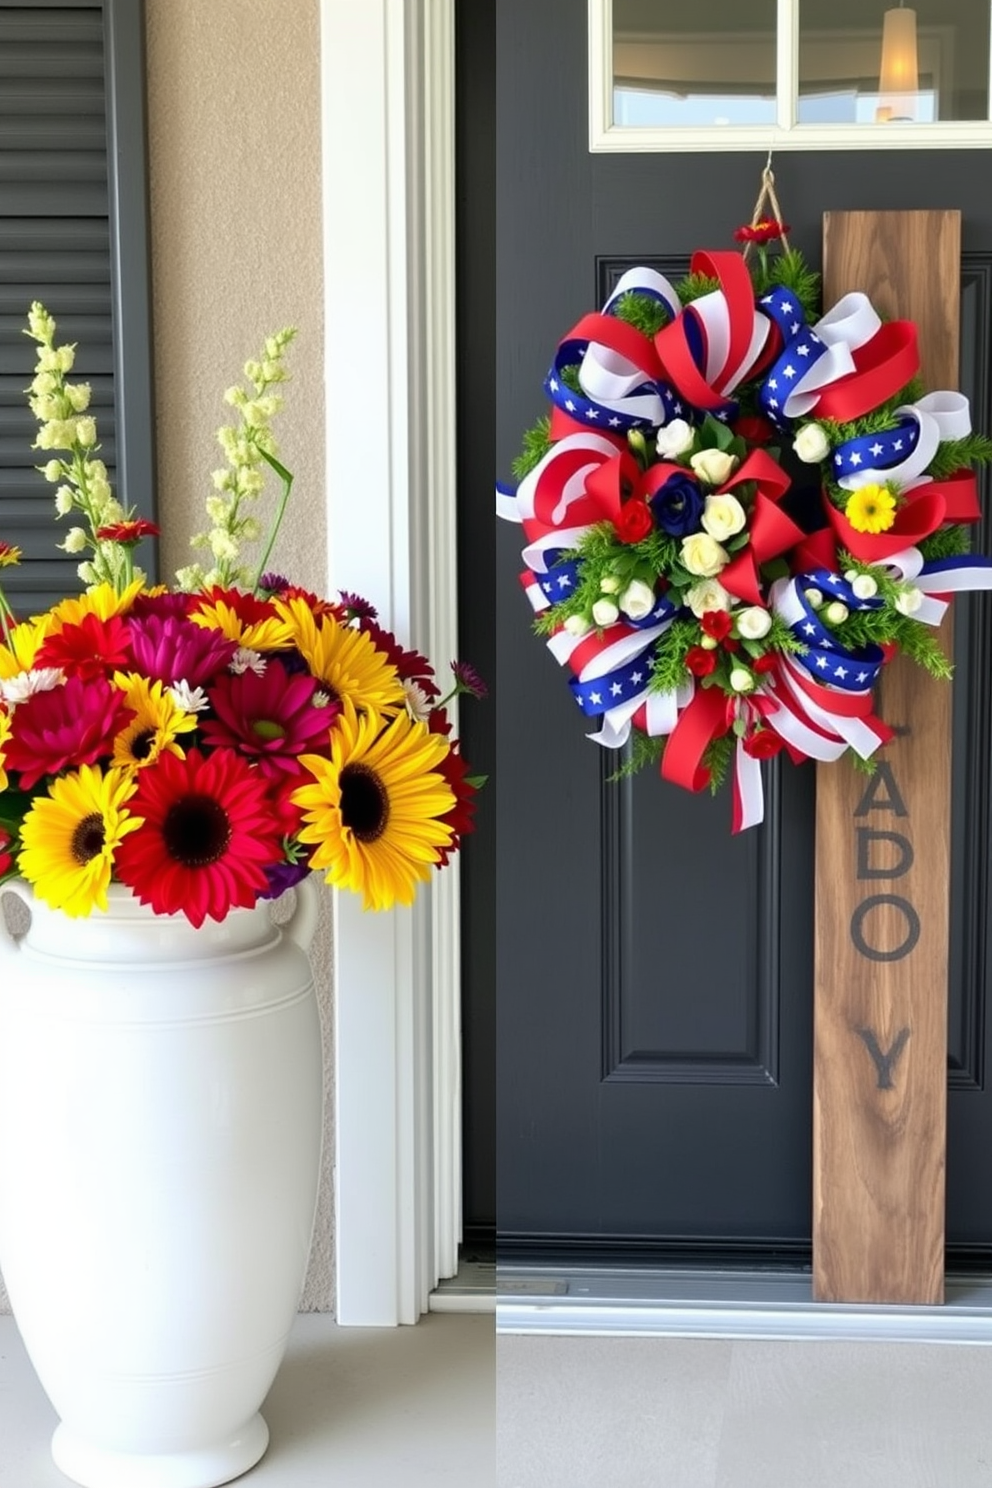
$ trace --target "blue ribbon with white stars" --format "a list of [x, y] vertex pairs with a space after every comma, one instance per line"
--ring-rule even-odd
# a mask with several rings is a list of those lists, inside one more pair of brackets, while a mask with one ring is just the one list
[[837, 480], [863, 470], [877, 470], [883, 477], [886, 469], [903, 463], [914, 451], [920, 439], [920, 425], [916, 419], [902, 420], [892, 429], [857, 437], [837, 446], [832, 457], [834, 476]]
[[826, 345], [807, 323], [803, 311], [794, 294], [780, 286], [761, 298], [759, 307], [778, 325], [783, 341], [783, 349], [767, 375], [759, 391], [759, 401], [765, 414], [777, 427], [782, 428], [790, 421], [785, 409], [788, 400], [804, 377], [828, 350]]
[[[635, 427], [646, 428], [657, 427], [652, 419], [643, 415], [626, 412], [612, 404], [598, 401], [582, 391], [577, 391], [564, 382], [562, 375], [566, 368], [580, 364], [589, 347], [588, 340], [566, 340], [560, 344], [543, 386], [548, 399], [572, 419], [596, 428], [623, 434]], [[627, 394], [627, 399], [642, 398], [664, 399], [666, 407], [671, 407], [677, 396], [669, 384], [646, 380]]]
[[650, 670], [647, 664], [647, 653], [642, 653], [631, 661], [601, 676], [583, 682], [578, 679], [570, 679], [569, 684], [576, 702], [586, 717], [598, 716], [644, 692], [650, 676]]
[[546, 573], [533, 572], [540, 588], [551, 604], [556, 604], [569, 597], [574, 591], [578, 581], [580, 561], [567, 559], [560, 562], [553, 561], [552, 566]]
[[817, 680], [850, 692], [863, 691], [874, 686], [884, 662], [884, 653], [879, 646], [869, 646], [857, 651], [849, 651], [840, 644], [835, 633], [828, 629], [806, 597], [806, 589], [817, 589], [826, 599], [837, 599], [853, 611], [877, 608], [883, 603], [877, 598], [860, 600], [842, 577], [825, 570], [814, 570], [798, 576], [790, 586], [792, 593], [780, 608], [794, 636], [807, 647], [806, 653], [793, 657], [794, 662]]

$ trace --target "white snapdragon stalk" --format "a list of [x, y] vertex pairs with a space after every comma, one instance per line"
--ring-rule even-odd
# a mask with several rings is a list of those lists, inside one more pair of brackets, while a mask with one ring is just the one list
[[[245, 364], [244, 374], [248, 387], [236, 385], [225, 392], [225, 401], [238, 413], [238, 423], [220, 428], [217, 437], [227, 463], [213, 473], [214, 494], [208, 497], [206, 505], [211, 528], [192, 537], [193, 547], [209, 547], [215, 566], [205, 574], [199, 565], [191, 565], [175, 575], [181, 588], [197, 587], [214, 582], [225, 587], [240, 585], [256, 590], [283, 516], [293, 477], [279, 462], [270, 424], [283, 405], [278, 387], [290, 377], [284, 365], [284, 353], [297, 332], [288, 327], [267, 338], [260, 357]], [[263, 490], [266, 466], [274, 470], [283, 483], [283, 490], [261, 561], [249, 567], [242, 563], [242, 544], [258, 542], [261, 531], [257, 518], [246, 509]]]
[[90, 412], [91, 390], [89, 383], [66, 381], [74, 366], [75, 346], [55, 346], [56, 321], [37, 300], [30, 307], [26, 334], [37, 343], [37, 360], [28, 398], [30, 409], [40, 424], [33, 448], [55, 452], [39, 468], [47, 481], [56, 486], [55, 505], [58, 516], [80, 515], [84, 524], [71, 527], [60, 547], [69, 554], [89, 553], [78, 569], [81, 580], [90, 587], [109, 582], [119, 593], [134, 579], [145, 577], [133, 564], [131, 549], [141, 537], [156, 529], [147, 523], [140, 524], [146, 531], [135, 531], [128, 540], [97, 536], [102, 529], [134, 521], [134, 514], [114, 499], [105, 464], [95, 455], [99, 448], [96, 420]]

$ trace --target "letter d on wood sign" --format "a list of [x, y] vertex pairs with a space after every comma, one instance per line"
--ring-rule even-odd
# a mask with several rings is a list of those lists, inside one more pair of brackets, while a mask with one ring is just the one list
[[[817, 1300], [917, 1304], [943, 1302], [946, 1103], [951, 692], [947, 682], [937, 682], [904, 657], [884, 668], [880, 715], [902, 731], [879, 755], [882, 770], [872, 786], [845, 761], [817, 769], [814, 1056], [813, 1289]], [[939, 389], [957, 388], [960, 266], [960, 213], [936, 212], [828, 213], [824, 225], [824, 304], [830, 306], [849, 290], [864, 290], [883, 319], [907, 318], [916, 321], [926, 386]], [[950, 618], [941, 627], [941, 643], [950, 651]]]

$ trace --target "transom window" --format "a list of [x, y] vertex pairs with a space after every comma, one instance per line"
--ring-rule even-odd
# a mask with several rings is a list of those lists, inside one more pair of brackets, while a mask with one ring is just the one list
[[592, 150], [859, 148], [989, 146], [992, 142], [990, 99], [990, 0], [781, 0], [593, 0], [589, 0], [590, 142]]

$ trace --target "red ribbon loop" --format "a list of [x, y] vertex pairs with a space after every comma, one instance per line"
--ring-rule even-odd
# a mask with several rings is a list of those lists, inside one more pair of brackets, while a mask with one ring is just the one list
[[690, 702], [680, 715], [664, 749], [660, 772], [663, 778], [686, 789], [697, 792], [705, 788], [710, 783], [710, 772], [703, 762], [703, 757], [711, 742], [728, 732], [725, 704], [725, 695], [719, 687], [707, 688], [697, 687]]
[[906, 386], [918, 373], [920, 366], [916, 325], [909, 321], [894, 321], [884, 324], [870, 340], [853, 352], [855, 370], [827, 386], [820, 394], [815, 411], [817, 417], [847, 422], [857, 419], [882, 404]]
[[882, 563], [904, 549], [914, 546], [938, 530], [946, 517], [946, 503], [944, 496], [930, 484], [908, 492], [904, 504], [897, 513], [892, 526], [884, 532], [876, 534], [862, 532], [853, 527], [844, 513], [838, 510], [828, 498], [823, 497], [828, 517], [839, 542], [856, 558], [865, 563]]

